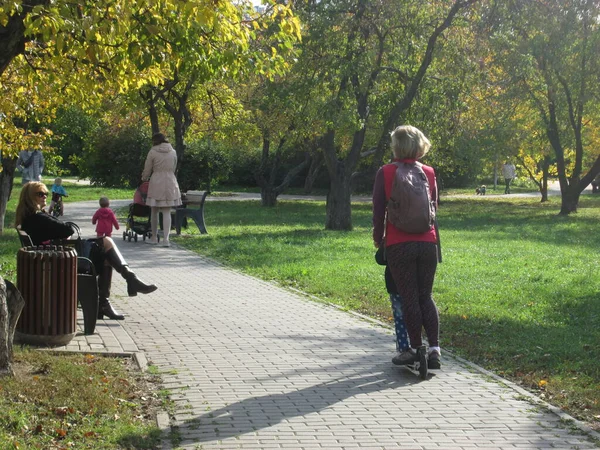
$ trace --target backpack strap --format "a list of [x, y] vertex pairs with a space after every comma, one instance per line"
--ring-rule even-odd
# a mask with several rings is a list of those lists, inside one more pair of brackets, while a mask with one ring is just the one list
[[442, 256], [441, 245], [439, 229], [438, 225], [437, 214], [436, 215], [434, 221], [434, 226], [436, 234], [437, 244], [438, 252], [437, 250], [438, 262], [442, 264]]

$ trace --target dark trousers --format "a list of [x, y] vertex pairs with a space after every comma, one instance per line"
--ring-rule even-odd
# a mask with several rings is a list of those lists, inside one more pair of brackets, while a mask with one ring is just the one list
[[437, 247], [435, 243], [425, 242], [407, 242], [390, 246], [386, 249], [388, 265], [402, 300], [402, 310], [412, 349], [422, 346], [422, 330], [424, 327], [430, 346], [439, 346], [439, 314], [432, 296], [432, 291], [437, 265]]

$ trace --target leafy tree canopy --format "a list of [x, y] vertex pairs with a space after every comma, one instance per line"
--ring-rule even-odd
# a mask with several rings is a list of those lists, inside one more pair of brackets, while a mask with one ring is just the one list
[[[56, 107], [65, 104], [93, 105], [98, 103], [107, 89], [123, 92], [141, 87], [149, 83], [155, 85], [192, 65], [196, 74], [205, 79], [224, 72], [236, 73], [246, 68], [260, 72], [271, 70], [271, 60], [278, 58], [278, 51], [291, 46], [284, 36], [299, 37], [299, 25], [288, 6], [272, 4], [262, 16], [252, 15], [250, 5], [226, 0], [167, 0], [163, 1], [133, 0], [101, 0], [78, 2], [63, 0], [30, 0], [0, 3], [0, 82], [1, 97], [0, 108], [0, 148], [4, 155], [14, 155], [19, 148], [31, 146], [22, 137], [32, 135], [29, 124], [43, 114], [52, 115]], [[278, 38], [270, 52], [246, 52], [258, 31], [270, 29]], [[189, 58], [182, 58], [183, 53], [190, 54]]]

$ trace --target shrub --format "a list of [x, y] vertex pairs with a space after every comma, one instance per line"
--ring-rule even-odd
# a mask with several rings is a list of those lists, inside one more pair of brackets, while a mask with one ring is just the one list
[[84, 149], [82, 156], [73, 158], [80, 171], [81, 176], [89, 178], [92, 183], [97, 185], [115, 187], [119, 186], [136, 187], [140, 182], [144, 162], [151, 145], [150, 129], [140, 125], [134, 125], [116, 129], [107, 124], [102, 124], [91, 136]]
[[50, 126], [54, 134], [52, 141], [52, 146], [56, 149], [56, 153], [50, 158], [46, 158], [48, 171], [58, 175], [69, 174], [78, 176], [80, 173], [79, 167], [73, 162], [83, 155], [85, 142], [92, 131], [97, 125], [97, 119], [81, 110], [79, 107], [59, 108], [56, 118]]
[[223, 146], [209, 139], [192, 142], [188, 145], [183, 159], [181, 162], [177, 176], [179, 185], [182, 192], [193, 190], [205, 189], [210, 191], [212, 186], [227, 178], [231, 171], [231, 157]]

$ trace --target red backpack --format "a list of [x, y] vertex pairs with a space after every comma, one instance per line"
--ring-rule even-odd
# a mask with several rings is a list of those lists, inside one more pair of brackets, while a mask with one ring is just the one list
[[390, 196], [387, 205], [387, 219], [399, 230], [404, 232], [418, 234], [428, 232], [434, 225], [436, 212], [435, 203], [432, 199], [428, 179], [419, 162], [410, 163], [404, 162], [395, 162], [396, 168]]

